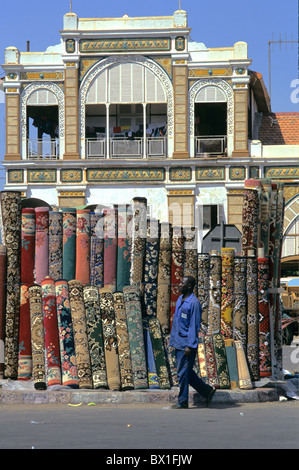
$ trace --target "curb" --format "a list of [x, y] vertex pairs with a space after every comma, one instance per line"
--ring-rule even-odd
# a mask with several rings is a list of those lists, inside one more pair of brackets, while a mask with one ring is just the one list
[[[125, 391], [73, 390], [69, 391], [61, 390], [31, 391], [0, 390], [0, 404], [11, 405], [21, 404], [25, 405], [62, 404], [99, 404], [103, 405], [132, 404], [159, 404], [170, 405], [176, 402], [178, 391], [177, 387], [170, 390], [159, 390]], [[241, 390], [237, 389], [233, 390], [217, 390], [213, 399], [213, 404], [221, 404], [232, 405], [240, 403], [259, 403], [279, 401], [279, 390], [274, 388], [263, 388], [261, 389]], [[190, 391], [189, 395], [190, 399], [190, 405], [198, 405], [205, 404], [205, 399], [200, 396], [194, 391]]]

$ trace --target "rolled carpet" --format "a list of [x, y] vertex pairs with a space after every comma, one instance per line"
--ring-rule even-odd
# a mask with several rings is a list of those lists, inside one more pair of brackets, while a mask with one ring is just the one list
[[56, 211], [50, 211], [49, 214], [49, 275], [55, 281], [62, 278], [63, 274], [63, 216], [62, 212]]
[[228, 339], [233, 337], [233, 319], [234, 297], [234, 252], [234, 248], [221, 248], [222, 268], [222, 274], [221, 297], [221, 332], [224, 338]]
[[104, 275], [104, 256], [103, 252], [104, 248], [103, 233], [102, 225], [103, 223], [103, 214], [94, 213], [90, 212], [90, 229], [91, 233], [90, 238], [90, 284], [100, 287], [103, 287]]
[[153, 347], [150, 335], [148, 322], [148, 318], [144, 317], [142, 320], [143, 326], [143, 330], [145, 350], [146, 357], [147, 363], [148, 381], [148, 385], [150, 389], [160, 389], [159, 384], [156, 366], [154, 355]]
[[[198, 276], [197, 250], [197, 244], [196, 227], [185, 227], [184, 247], [184, 251], [185, 255], [184, 260], [184, 276], [192, 276], [197, 282]], [[197, 289], [198, 287], [196, 282], [193, 293], [197, 296]]]
[[208, 254], [198, 253], [197, 257], [198, 271], [197, 291], [197, 295], [202, 307], [202, 312], [201, 331], [207, 334], [208, 328], [208, 323], [209, 301], [209, 289], [210, 267], [210, 255]]
[[269, 230], [271, 210], [270, 211], [271, 197], [271, 190], [272, 192], [271, 180], [267, 179], [261, 179], [262, 189], [260, 195], [260, 216], [261, 238], [261, 244], [264, 249], [264, 256], [268, 256], [269, 252], [269, 248], [270, 230]]
[[224, 336], [220, 333], [215, 333], [213, 336], [213, 340], [215, 355], [217, 369], [217, 373], [219, 382], [219, 389], [230, 389], [230, 379], [225, 347]]
[[132, 219], [130, 224], [131, 228], [132, 245], [131, 250], [131, 259], [130, 280], [130, 284], [134, 286], [138, 286], [142, 292], [143, 290], [142, 283], [143, 279], [143, 275], [145, 252], [145, 245], [147, 230], [147, 202], [146, 198], [139, 198], [135, 197], [137, 198], [133, 198], [132, 205]]
[[253, 381], [259, 380], [259, 323], [258, 300], [258, 270], [257, 259], [249, 249], [247, 260], [247, 277], [246, 281], [247, 285], [247, 357], [249, 370]]
[[83, 285], [89, 285], [90, 281], [90, 211], [87, 209], [77, 209], [76, 226], [76, 280], [79, 280]]
[[245, 350], [246, 350], [247, 340], [247, 313], [246, 290], [246, 281], [247, 259], [245, 256], [236, 256], [234, 259], [234, 298], [233, 321], [233, 339], [241, 341]]
[[139, 389], [148, 388], [147, 369], [143, 333], [142, 317], [140, 297], [140, 292], [138, 286], [126, 286], [123, 290], [129, 337], [130, 348], [134, 385], [134, 389]]
[[208, 381], [209, 385], [213, 386], [218, 389], [220, 387], [217, 370], [217, 366], [214, 347], [213, 339], [213, 335], [211, 334], [205, 334], [204, 337], [204, 346], [206, 362], [206, 365]]
[[118, 220], [117, 243], [117, 260], [116, 283], [116, 292], [122, 292], [124, 286], [130, 285], [131, 254], [131, 239], [129, 226], [131, 218], [128, 207], [124, 205], [120, 205], [118, 208]]
[[[6, 294], [5, 296], [6, 290], [6, 255], [7, 257], [6, 248], [4, 245], [0, 245], [0, 349], [4, 353], [5, 331], [5, 306]], [[3, 379], [4, 373], [4, 362], [0, 362], [0, 379]]]
[[62, 385], [60, 351], [56, 302], [55, 282], [52, 278], [48, 277], [41, 281], [42, 295], [43, 318], [44, 324], [45, 344], [46, 366], [47, 387], [54, 385]]
[[208, 320], [208, 333], [210, 334], [219, 333], [221, 328], [221, 274], [222, 270], [221, 261], [221, 256], [217, 254], [212, 252], [210, 256], [209, 283], [209, 297]]
[[258, 302], [259, 324], [259, 368], [260, 376], [271, 376], [272, 371], [271, 348], [270, 316], [269, 305], [269, 271], [268, 258], [264, 257], [257, 257], [258, 269]]
[[36, 221], [35, 249], [35, 283], [40, 284], [49, 274], [49, 207], [35, 207]]
[[259, 232], [258, 234], [259, 218], [259, 202], [261, 187], [261, 180], [250, 179], [245, 181], [244, 186], [243, 198], [242, 217], [242, 235], [241, 240], [242, 254], [245, 255], [247, 254], [247, 250], [257, 249], [258, 245], [258, 240]]
[[30, 316], [29, 294], [28, 290], [31, 285], [30, 283], [23, 283], [21, 286], [20, 309], [19, 341], [19, 348], [18, 371], [18, 380], [30, 380], [32, 376], [32, 356], [31, 339]]
[[205, 351], [205, 338], [204, 340], [205, 335], [201, 332], [200, 331], [198, 338], [198, 344], [197, 353], [198, 357], [199, 373], [201, 379], [206, 383], [208, 383], [208, 374], [206, 358]]
[[62, 208], [63, 216], [63, 274], [62, 278], [68, 281], [74, 280], [76, 276], [76, 208]]
[[22, 211], [21, 239], [21, 283], [33, 283], [34, 281], [35, 252], [35, 210], [32, 208], [23, 208]]
[[120, 390], [121, 380], [120, 375], [117, 342], [115, 319], [112, 290], [107, 287], [99, 289], [100, 304], [104, 345], [108, 386], [110, 390]]
[[91, 365], [93, 385], [93, 388], [108, 388], [104, 346], [101, 315], [99, 294], [97, 286], [83, 286], [83, 293], [86, 317], [87, 332]]
[[171, 334], [162, 334], [162, 336], [167, 363], [167, 365], [169, 376], [171, 386], [178, 386], [177, 370], [176, 366], [175, 349], [171, 346], [169, 345], [170, 335]]
[[77, 361], [77, 366], [79, 385], [79, 389], [92, 389], [93, 385], [88, 341], [86, 319], [83, 292], [83, 287], [81, 282], [77, 280], [72, 280], [68, 282], [69, 290], [69, 295], [73, 328], [75, 349]]
[[116, 209], [104, 209], [103, 214], [104, 212], [104, 287], [110, 288], [112, 292], [116, 292], [117, 264], [117, 247], [118, 249], [117, 240], [118, 242], [117, 233], [117, 221], [118, 213]]
[[40, 285], [33, 285], [29, 287], [30, 320], [31, 332], [32, 362], [32, 378], [35, 390], [44, 390], [47, 388], [45, 354], [45, 346], [44, 327], [43, 318], [42, 295], [42, 289]]
[[158, 267], [157, 290], [157, 317], [160, 323], [163, 335], [167, 335], [170, 331], [170, 299], [171, 269], [172, 247], [172, 226], [168, 223], [161, 223], [160, 232], [160, 241], [159, 252]]
[[235, 341], [236, 352], [237, 362], [238, 371], [239, 383], [239, 388], [242, 389], [252, 389], [252, 383], [248, 366], [246, 358], [246, 355], [241, 341]]
[[116, 330], [119, 361], [121, 384], [121, 389], [124, 390], [133, 389], [134, 385], [132, 367], [130, 350], [128, 328], [127, 324], [125, 306], [124, 301], [123, 292], [114, 292], [113, 295], [113, 301], [115, 316], [115, 320]]
[[147, 223], [147, 236], [145, 250], [144, 279], [143, 277], [144, 289], [144, 313], [147, 315], [157, 315], [157, 279], [158, 271], [159, 249], [159, 224], [158, 220], [154, 219], [149, 219]]
[[150, 316], [148, 320], [149, 331], [153, 350], [154, 354], [154, 358], [156, 366], [157, 376], [158, 374], [159, 387], [162, 389], [168, 389], [171, 387], [167, 365], [167, 361], [163, 341], [161, 327], [158, 318], [155, 316]]
[[175, 313], [176, 303], [178, 299], [181, 294], [179, 288], [179, 286], [184, 275], [184, 236], [182, 227], [173, 227], [172, 242], [172, 251], [171, 274], [171, 304], [170, 315], [170, 328], [172, 327], [172, 323], [174, 314]]
[[236, 352], [235, 343], [233, 339], [225, 339], [224, 342], [225, 342], [225, 346], [227, 361], [230, 379], [230, 384], [231, 388], [237, 388], [239, 383], [238, 369]]
[[7, 263], [6, 268], [6, 277], [7, 281], [6, 290], [5, 321], [5, 342], [4, 347], [5, 351], [4, 364], [4, 378], [16, 379], [18, 374], [19, 331], [20, 307], [20, 292], [21, 270], [20, 266], [21, 220], [21, 193], [12, 191], [3, 191], [1, 194], [1, 209], [3, 233], [3, 242], [6, 248], [6, 259]]
[[55, 285], [57, 315], [58, 329], [61, 363], [62, 385], [75, 389], [79, 388], [79, 384], [76, 355], [75, 351], [74, 336], [70, 304], [69, 297], [68, 284], [66, 280], [56, 280]]

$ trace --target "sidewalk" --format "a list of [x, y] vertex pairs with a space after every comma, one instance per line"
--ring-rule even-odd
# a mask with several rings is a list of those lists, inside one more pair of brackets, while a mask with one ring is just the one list
[[[39, 405], [44, 404], [109, 404], [159, 404], [170, 405], [176, 402], [178, 392], [178, 388], [174, 387], [169, 390], [163, 390], [155, 389], [119, 391], [103, 390], [73, 390], [62, 387], [53, 388], [43, 391], [37, 391], [33, 389], [11, 389], [2, 386], [0, 389], [0, 405], [3, 404], [9, 405], [18, 404], [30, 405], [35, 404]], [[249, 390], [232, 389], [226, 390], [222, 389], [218, 389], [213, 399], [213, 404], [233, 405], [240, 403], [257, 403], [273, 401], [278, 401], [280, 397], [285, 395], [282, 385], [286, 381], [276, 382], [268, 386], [256, 388]], [[190, 387], [190, 405], [205, 405], [205, 400], [201, 397]]]

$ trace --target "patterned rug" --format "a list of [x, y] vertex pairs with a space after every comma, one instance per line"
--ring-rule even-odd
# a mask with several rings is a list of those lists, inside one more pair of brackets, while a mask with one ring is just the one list
[[86, 318], [86, 324], [92, 373], [93, 387], [94, 389], [101, 388], [108, 388], [107, 376], [105, 359], [104, 340], [103, 336], [99, 294], [98, 287], [96, 286], [83, 286], [83, 294]]
[[33, 283], [34, 281], [35, 252], [35, 210], [32, 208], [22, 208], [21, 237], [21, 282], [28, 283]]
[[[0, 245], [0, 345], [3, 351], [4, 350], [5, 336], [5, 311], [6, 289], [6, 273], [7, 255], [7, 251], [5, 245]], [[0, 379], [3, 379], [4, 375], [4, 362], [0, 362]]]
[[247, 285], [247, 355], [249, 370], [253, 381], [259, 380], [259, 324], [258, 301], [258, 273], [257, 258], [254, 256], [247, 256], [247, 277], [246, 281]]
[[199, 375], [202, 380], [206, 383], [208, 383], [209, 382], [208, 375], [207, 363], [205, 351], [205, 334], [203, 333], [199, 333], [198, 339], [199, 339], [197, 352], [199, 368]]
[[49, 274], [49, 207], [35, 207], [36, 221], [35, 250], [35, 283], [40, 284]]
[[160, 389], [159, 384], [156, 366], [153, 348], [149, 329], [148, 318], [144, 317], [142, 320], [143, 326], [143, 331], [145, 350], [146, 358], [147, 362], [148, 384], [149, 389]]
[[237, 359], [235, 343], [233, 339], [225, 339], [224, 342], [225, 342], [225, 346], [227, 361], [229, 373], [230, 381], [230, 387], [233, 388], [238, 388], [239, 382], [238, 370]]
[[1, 192], [1, 205], [2, 239], [6, 248], [7, 272], [6, 300], [5, 313], [5, 341], [4, 350], [5, 354], [4, 363], [4, 378], [16, 379], [18, 374], [19, 331], [20, 301], [20, 292], [21, 270], [20, 266], [21, 236], [21, 192], [7, 191], [9, 192]]
[[158, 376], [159, 385], [161, 389], [169, 389], [171, 385], [170, 384], [169, 374], [167, 366], [167, 360], [164, 347], [161, 328], [159, 321], [156, 316], [151, 316], [148, 320], [149, 330], [153, 351], [157, 374]]
[[106, 209], [103, 211], [104, 215], [104, 287], [110, 288], [114, 292], [116, 291], [117, 265], [117, 251], [118, 246], [117, 225], [117, 211], [114, 209]]
[[42, 295], [43, 320], [44, 322], [45, 348], [47, 386], [58, 385], [62, 384], [61, 370], [60, 351], [56, 302], [55, 281], [48, 277], [41, 281]]
[[235, 341], [236, 352], [237, 362], [238, 371], [239, 383], [239, 388], [242, 389], [251, 389], [253, 388], [249, 370], [248, 366], [245, 352], [241, 341]]
[[132, 202], [132, 211], [133, 215], [131, 224], [132, 230], [131, 234], [132, 238], [131, 260], [130, 281], [131, 285], [140, 287], [143, 291], [142, 285], [143, 279], [144, 262], [145, 254], [145, 245], [147, 233], [147, 200], [144, 198], [134, 198]]
[[75, 349], [77, 361], [77, 367], [79, 383], [79, 389], [89, 389], [93, 388], [91, 365], [87, 332], [86, 318], [85, 311], [83, 291], [83, 287], [81, 282], [77, 280], [72, 280], [68, 282], [69, 290], [69, 295], [71, 312], [73, 328]]
[[208, 330], [209, 312], [209, 291], [210, 269], [210, 255], [203, 253], [198, 253], [197, 258], [198, 271], [197, 292], [198, 298], [201, 304], [202, 310], [202, 317], [200, 331], [206, 334]]
[[245, 351], [246, 350], [247, 340], [247, 320], [246, 283], [247, 261], [247, 257], [243, 256], [236, 256], [234, 259], [234, 299], [233, 322], [233, 339], [236, 340], [241, 341]]
[[246, 255], [248, 249], [257, 249], [258, 243], [258, 236], [259, 214], [259, 192], [261, 189], [261, 184], [260, 180], [249, 179], [251, 180], [245, 180], [244, 187], [243, 197], [242, 220], [242, 236], [241, 240], [242, 250], [242, 254]]
[[[198, 275], [197, 251], [197, 244], [196, 227], [189, 227], [185, 228], [184, 247], [185, 256], [184, 259], [184, 276], [193, 276], [197, 281]], [[197, 296], [198, 287], [196, 283], [193, 293]]]
[[126, 315], [123, 292], [114, 292], [113, 295], [113, 300], [115, 316], [115, 320], [117, 340], [119, 360], [120, 373], [121, 383], [121, 389], [126, 390], [133, 389], [134, 385], [132, 367], [130, 349], [128, 329]]
[[170, 331], [170, 295], [171, 273], [172, 244], [172, 226], [168, 223], [161, 223], [160, 230], [160, 245], [159, 249], [158, 272], [157, 299], [157, 317], [160, 323], [163, 335], [167, 335]]
[[31, 338], [30, 319], [30, 315], [29, 294], [28, 289], [32, 283], [23, 284], [21, 285], [20, 302], [20, 312], [19, 335], [19, 347], [18, 370], [18, 380], [30, 380], [32, 376], [32, 357]]
[[62, 208], [63, 214], [63, 279], [68, 280], [66, 281], [74, 280], [76, 276], [76, 209], [72, 208]]
[[220, 333], [215, 333], [213, 336], [213, 341], [215, 356], [217, 370], [217, 374], [219, 382], [219, 389], [225, 389], [230, 388], [230, 379], [228, 367], [225, 347], [224, 336]]
[[90, 211], [87, 209], [77, 209], [76, 220], [76, 280], [79, 280], [83, 286], [90, 284]]
[[127, 321], [131, 356], [134, 385], [134, 389], [139, 389], [148, 388], [147, 369], [143, 333], [142, 317], [141, 308], [140, 295], [138, 287], [134, 286], [126, 286], [123, 290]]
[[118, 234], [117, 257], [117, 283], [116, 288], [117, 292], [122, 292], [124, 286], [130, 285], [131, 254], [131, 240], [129, 226], [131, 218], [129, 212], [129, 208], [125, 206], [121, 205], [118, 208]]
[[103, 287], [99, 289], [100, 303], [103, 336], [104, 340], [104, 346], [106, 366], [108, 386], [110, 390], [120, 390], [121, 382], [119, 363], [115, 318], [112, 289]]
[[272, 192], [271, 180], [267, 179], [261, 179], [262, 187], [260, 198], [260, 217], [261, 239], [261, 245], [264, 249], [264, 255], [267, 256], [269, 255], [269, 244], [270, 230], [269, 230], [271, 210], [270, 211], [271, 197], [271, 190]]
[[173, 227], [172, 240], [172, 251], [171, 274], [171, 292], [170, 315], [170, 329], [171, 329], [173, 317], [175, 312], [176, 304], [178, 299], [181, 294], [179, 288], [179, 286], [184, 275], [184, 236], [182, 227]]
[[29, 287], [30, 320], [31, 332], [32, 360], [32, 378], [35, 390], [45, 390], [47, 387], [46, 374], [45, 351], [44, 322], [43, 324], [42, 292], [42, 288], [38, 285], [33, 285]]
[[271, 376], [272, 371], [271, 352], [271, 336], [270, 329], [269, 306], [269, 270], [268, 259], [265, 257], [257, 257], [258, 269], [258, 301], [259, 323], [259, 360], [260, 376]]
[[232, 338], [233, 336], [233, 320], [234, 298], [234, 260], [235, 252], [234, 248], [221, 248], [222, 268], [222, 276], [221, 299], [221, 332], [225, 339]]
[[63, 216], [62, 212], [54, 211], [50, 211], [49, 214], [49, 275], [55, 281], [62, 278], [63, 274], [63, 255], [62, 257], [63, 249]]
[[159, 235], [160, 233], [158, 220], [153, 219], [149, 219], [147, 223], [147, 236], [145, 250], [144, 279], [143, 277], [144, 291], [144, 314], [149, 315], [157, 315], [157, 281], [158, 271], [159, 249]]
[[221, 328], [221, 273], [222, 269], [221, 262], [221, 256], [215, 253], [211, 253], [210, 260], [210, 266], [209, 270], [210, 274], [209, 279], [209, 298], [208, 321], [208, 331], [210, 334], [219, 333]]
[[177, 370], [176, 366], [175, 349], [171, 346], [169, 345], [170, 335], [171, 334], [163, 334], [162, 332], [162, 336], [165, 353], [166, 357], [168, 373], [171, 386], [178, 386]]
[[62, 385], [75, 389], [79, 388], [79, 383], [76, 357], [74, 339], [74, 335], [72, 321], [68, 287], [67, 281], [63, 280], [57, 280], [55, 283], [56, 305], [60, 353], [62, 380]]
[[103, 254], [104, 246], [103, 233], [102, 228], [102, 224], [103, 214], [90, 213], [90, 271], [90, 284], [100, 287], [103, 287], [104, 277], [104, 252]]
[[217, 366], [214, 347], [213, 339], [213, 335], [211, 334], [205, 334], [204, 337], [204, 349], [205, 353], [206, 365], [208, 381], [209, 385], [211, 385], [218, 389], [220, 387], [217, 370]]

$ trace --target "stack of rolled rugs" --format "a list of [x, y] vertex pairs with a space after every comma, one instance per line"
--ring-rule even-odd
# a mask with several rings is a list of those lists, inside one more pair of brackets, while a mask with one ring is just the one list
[[[40, 207], [23, 209], [21, 193], [13, 192], [1, 192], [2, 245], [0, 252], [0, 340], [4, 350], [4, 363], [0, 371], [1, 377], [22, 380], [33, 380], [36, 390], [59, 385], [73, 388], [122, 390], [156, 388], [167, 389], [177, 384], [174, 352], [168, 344], [176, 302], [180, 294], [178, 287], [184, 275], [193, 275], [197, 281], [194, 292], [202, 304], [202, 319], [196, 368], [202, 379], [218, 388], [251, 388], [260, 377], [273, 375], [273, 357], [277, 358], [280, 323], [277, 297], [270, 289], [279, 285], [280, 266], [277, 260], [277, 226], [281, 231], [283, 217], [282, 190], [280, 186], [260, 181], [257, 186], [250, 186], [246, 181], [244, 195], [242, 253], [237, 255], [233, 248], [224, 248], [212, 253], [198, 253], [196, 229], [192, 227], [182, 228], [147, 217], [147, 201], [143, 198], [134, 198], [130, 205], [108, 208], [99, 213], [85, 209]], [[274, 234], [268, 219], [273, 222]]]

